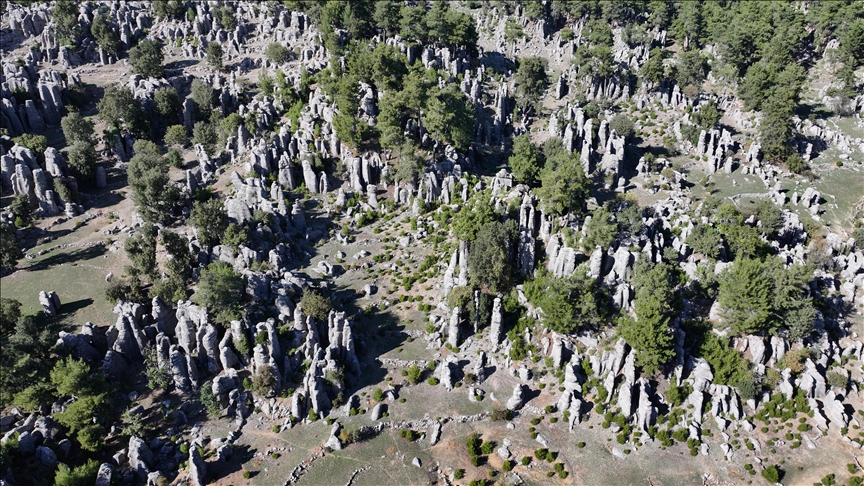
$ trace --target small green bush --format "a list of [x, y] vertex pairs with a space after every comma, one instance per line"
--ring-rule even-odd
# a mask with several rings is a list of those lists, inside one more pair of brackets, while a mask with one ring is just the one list
[[782, 472], [776, 465], [772, 465], [762, 470], [761, 474], [765, 479], [771, 483], [777, 483], [781, 480]]

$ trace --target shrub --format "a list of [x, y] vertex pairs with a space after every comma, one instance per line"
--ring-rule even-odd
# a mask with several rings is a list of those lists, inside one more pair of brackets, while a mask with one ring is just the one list
[[407, 378], [411, 384], [415, 384], [419, 382], [422, 376], [422, 370], [415, 364], [408, 368], [407, 373]]
[[782, 476], [782, 472], [776, 465], [772, 465], [762, 470], [761, 474], [765, 479], [771, 483], [778, 483]]
[[173, 145], [186, 146], [189, 142], [188, 136], [187, 136], [185, 128], [181, 125], [173, 125], [168, 128], [164, 137], [164, 143], [167, 145]]
[[92, 459], [86, 463], [73, 469], [63, 463], [59, 463], [54, 482], [55, 486], [80, 486], [92, 484], [95, 480], [100, 466], [100, 463]]
[[803, 158], [796, 154], [791, 156], [787, 159], [786, 163], [790, 171], [799, 174], [805, 171], [808, 167], [807, 163], [803, 159]]
[[372, 397], [374, 401], [380, 402], [384, 400], [384, 394], [381, 388], [376, 388], [373, 392]]
[[521, 460], [521, 464], [524, 466], [525, 466], [529, 465], [532, 459], [530, 456], [523, 456]]
[[512, 470], [514, 466], [514, 462], [510, 460], [507, 460], [502, 463], [502, 470], [508, 472]]
[[826, 380], [827, 384], [831, 386], [845, 391], [848, 383], [848, 378], [844, 373], [833, 371], [831, 371], [826, 374]]
[[622, 113], [619, 113], [614, 116], [608, 125], [619, 134], [618, 135], [626, 139], [632, 137], [634, 133], [634, 124], [631, 118]]
[[328, 298], [321, 295], [318, 291], [309, 289], [304, 292], [300, 304], [304, 314], [312, 317], [320, 322], [327, 322], [329, 313], [333, 306], [332, 301]]
[[482, 441], [477, 433], [471, 434], [466, 442], [466, 445], [469, 455], [476, 456], [480, 454]]
[[464, 477], [465, 471], [464, 469], [456, 469], [453, 475], [454, 479], [461, 479]]
[[494, 451], [496, 444], [494, 441], [486, 441], [482, 443], [481, 450], [482, 454], [487, 455], [492, 454]]
[[48, 146], [47, 138], [42, 135], [37, 135], [25, 133], [20, 136], [13, 138], [13, 142], [18, 144], [33, 151], [34, 155], [44, 153]]
[[435, 385], [439, 384], [439, 380], [435, 377], [430, 377], [427, 381], [429, 385], [435, 386]]
[[265, 56], [269, 60], [274, 63], [279, 64], [286, 62], [288, 58], [289, 52], [287, 48], [280, 44], [276, 42], [271, 42], [267, 47], [265, 51]]
[[80, 180], [90, 182], [95, 181], [96, 167], [98, 156], [92, 144], [82, 141], [77, 141], [69, 147], [66, 156], [68, 164], [75, 176]]
[[494, 421], [508, 421], [512, 419], [512, 412], [508, 409], [501, 410], [494, 410], [490, 418]]

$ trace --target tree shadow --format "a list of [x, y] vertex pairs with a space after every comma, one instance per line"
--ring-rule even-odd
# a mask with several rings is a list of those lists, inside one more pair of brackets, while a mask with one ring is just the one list
[[91, 196], [90, 207], [96, 209], [101, 209], [111, 207], [116, 205], [123, 201], [124, 198], [122, 194], [115, 192], [107, 192], [95, 196]]
[[80, 107], [80, 112], [81, 116], [98, 116], [98, 110], [96, 107], [97, 101], [102, 99], [104, 96], [104, 88], [91, 84], [84, 83], [83, 85], [88, 98], [88, 101]]
[[[335, 217], [326, 213], [315, 209], [320, 207], [321, 203], [313, 200], [309, 200], [302, 203], [304, 215], [307, 225], [306, 234], [293, 239], [299, 249], [296, 253], [296, 258], [291, 258], [286, 268], [293, 271], [308, 266], [311, 260], [320, 253], [316, 246], [320, 243], [326, 243], [329, 239], [329, 230], [338, 226], [334, 223]], [[302, 274], [308, 278], [308, 275]]]
[[794, 113], [799, 116], [802, 120], [810, 118], [812, 114], [814, 119], [820, 119], [825, 120], [834, 116], [835, 114], [829, 109], [823, 105], [817, 104], [800, 103], [794, 108]]
[[181, 60], [170, 62], [165, 64], [165, 69], [181, 69], [196, 65], [201, 62], [198, 60], [188, 59], [186, 60]]
[[82, 260], [88, 260], [96, 258], [103, 255], [108, 250], [102, 245], [96, 245], [85, 248], [77, 249], [70, 252], [60, 253], [51, 256], [26, 268], [27, 271], [36, 271], [45, 270], [55, 266]]
[[[232, 455], [231, 459], [225, 462], [210, 462], [207, 464], [209, 473], [208, 476], [208, 481], [212, 482], [216, 482], [236, 472], [244, 469], [242, 465], [251, 460], [257, 451], [257, 449], [252, 449], [248, 444], [240, 445], [233, 444], [232, 447]], [[255, 477], [259, 471], [250, 471], [250, 478]]]
[[617, 194], [613, 189], [605, 189], [602, 185], [595, 182], [594, 188], [592, 188], [591, 195], [595, 197], [598, 205], [600, 206], [604, 205], [608, 201], [614, 200]]
[[499, 146], [485, 146], [485, 150], [478, 152], [475, 157], [476, 162], [474, 165], [474, 169], [473, 173], [479, 176], [484, 176], [493, 177], [502, 169], [510, 169], [508, 160], [509, 156], [506, 150], [501, 150]]
[[491, 68], [500, 74], [506, 74], [508, 68], [512, 67], [515, 64], [502, 53], [495, 51], [486, 51], [480, 60], [487, 68]]
[[[44, 241], [54, 240], [70, 234], [75, 230], [71, 229], [48, 229], [41, 233], [37, 239]], [[29, 238], [25, 234], [25, 239]]]
[[352, 329], [354, 333], [356, 353], [361, 364], [361, 372], [360, 376], [351, 380], [346, 380], [345, 394], [348, 396], [365, 387], [383, 382], [388, 371], [383, 365], [379, 357], [403, 344], [408, 335], [403, 332], [405, 326], [399, 323], [398, 317], [390, 311], [383, 311], [378, 313], [366, 314], [360, 314], [355, 317]]
[[340, 310], [344, 311], [348, 315], [357, 316], [363, 311], [357, 304], [358, 293], [352, 288], [346, 285], [339, 285], [334, 291], [332, 295], [335, 306]]

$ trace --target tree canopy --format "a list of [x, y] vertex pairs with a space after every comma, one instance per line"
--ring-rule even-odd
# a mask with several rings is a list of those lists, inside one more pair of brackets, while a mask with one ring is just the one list
[[211, 42], [213, 43], [208, 44], [206, 51], [206, 57], [208, 64], [218, 71], [222, 69], [223, 63], [223, 49], [220, 43], [216, 42]]
[[597, 281], [588, 276], [585, 267], [578, 267], [569, 278], [558, 278], [541, 269], [534, 279], [527, 281], [524, 285], [525, 295], [532, 304], [543, 309], [543, 324], [553, 331], [564, 334], [568, 334], [589, 326], [595, 326], [607, 320], [609, 313], [606, 297]]
[[721, 315], [726, 323], [736, 332], [753, 334], [772, 333], [784, 326], [786, 317], [795, 317], [795, 336], [802, 337], [808, 334], [813, 322], [800, 322], [815, 316], [810, 299], [806, 297], [806, 285], [812, 277], [812, 267], [795, 265], [785, 268], [777, 257], [762, 258], [737, 258], [732, 266], [720, 276], [718, 300], [721, 306]]
[[582, 211], [584, 204], [590, 193], [590, 181], [583, 171], [578, 152], [567, 152], [560, 138], [554, 137], [546, 140], [543, 147], [543, 155], [545, 159], [545, 165], [540, 172], [540, 186], [535, 191], [540, 199], [540, 205], [547, 214], [559, 215]]
[[535, 182], [541, 171], [544, 165], [543, 154], [535, 144], [531, 141], [530, 134], [527, 133], [514, 138], [513, 145], [513, 152], [508, 161], [514, 176], [519, 181], [529, 183]]
[[478, 193], [474, 193], [470, 199], [461, 208], [454, 218], [452, 224], [453, 231], [457, 238], [461, 240], [472, 241], [476, 239], [479, 229], [487, 224], [498, 220], [498, 216], [494, 213], [494, 208], [490, 202], [490, 193], [486, 191]]
[[202, 245], [209, 247], [220, 242], [228, 226], [228, 219], [220, 200], [212, 198], [202, 202], [195, 202], [188, 222], [195, 228], [197, 236]]
[[71, 145], [77, 142], [84, 142], [89, 144], [93, 144], [94, 130], [94, 126], [93, 122], [77, 113], [69, 113], [61, 119], [61, 126], [65, 137], [68, 144]]
[[537, 102], [548, 86], [547, 63], [545, 58], [533, 56], [520, 59], [518, 68], [515, 77], [518, 101], [524, 108], [528, 104], [532, 104]]
[[635, 318], [625, 317], [620, 320], [620, 331], [622, 336], [636, 352], [636, 365], [641, 366], [646, 373], [652, 374], [674, 356], [674, 336], [670, 326], [675, 304], [675, 297], [672, 268], [666, 263], [651, 264], [641, 261], [635, 265], [633, 280], [635, 288], [634, 310]]
[[166, 222], [171, 216], [172, 212], [181, 199], [181, 194], [179, 188], [173, 184], [168, 174], [169, 169], [168, 162], [162, 155], [158, 146], [146, 140], [139, 140], [135, 142], [134, 148], [136, 155], [130, 160], [127, 170], [129, 184], [132, 190], [132, 198], [143, 219], [150, 222]]
[[12, 226], [5, 223], [0, 223], [0, 271], [5, 272], [11, 270], [24, 255], [19, 241], [15, 234]]
[[129, 51], [129, 61], [134, 73], [149, 77], [161, 77], [164, 71], [163, 64], [164, 59], [163, 48], [160, 42], [153, 40], [143, 40], [135, 47]]
[[514, 254], [515, 242], [518, 232], [514, 221], [510, 220], [503, 224], [497, 221], [489, 222], [480, 227], [476, 237], [471, 243], [468, 254], [469, 275], [473, 285], [482, 289], [487, 293], [506, 293], [513, 284], [513, 267], [512, 262]]
[[103, 98], [97, 104], [98, 116], [108, 125], [118, 129], [124, 128], [137, 137], [146, 138], [149, 134], [149, 119], [142, 109], [140, 101], [135, 99], [133, 94], [129, 88], [124, 86], [110, 86], [105, 89]]
[[206, 308], [211, 315], [220, 323], [226, 324], [226, 318], [242, 300], [244, 281], [242, 276], [235, 273], [231, 265], [225, 262], [217, 261], [202, 269], [197, 290], [193, 297], [193, 301]]

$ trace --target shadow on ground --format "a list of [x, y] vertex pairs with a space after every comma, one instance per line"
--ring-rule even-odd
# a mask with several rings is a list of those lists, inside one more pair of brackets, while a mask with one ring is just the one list
[[67, 252], [59, 253], [48, 257], [26, 268], [27, 271], [36, 271], [45, 270], [58, 265], [75, 262], [81, 260], [89, 260], [104, 255], [107, 250], [104, 246], [100, 245], [90, 246], [91, 247], [82, 248]]

